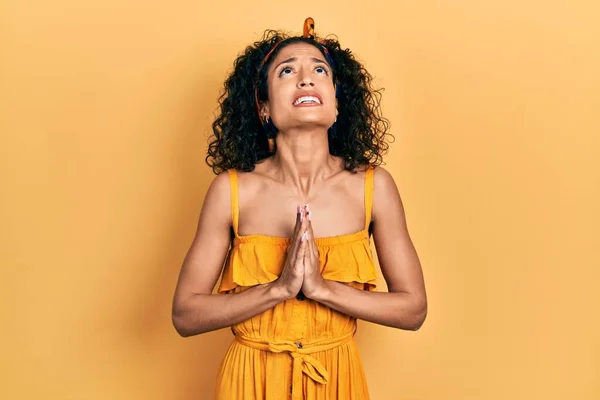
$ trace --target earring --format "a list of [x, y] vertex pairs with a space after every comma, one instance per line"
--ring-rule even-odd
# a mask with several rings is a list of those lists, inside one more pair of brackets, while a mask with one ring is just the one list
[[269, 138], [268, 141], [268, 147], [269, 153], [274, 153], [275, 149], [275, 139], [273, 138]]
[[269, 153], [274, 153], [275, 151], [275, 140], [274, 138], [277, 132], [277, 128], [274, 125], [272, 121], [267, 115], [264, 115], [263, 120], [264, 122], [263, 127], [267, 135], [268, 149]]
[[329, 128], [328, 133], [328, 138], [331, 140], [337, 140], [337, 125], [334, 121], [334, 124]]

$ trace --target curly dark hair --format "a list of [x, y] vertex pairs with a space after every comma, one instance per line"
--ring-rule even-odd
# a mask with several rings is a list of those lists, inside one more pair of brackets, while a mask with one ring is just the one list
[[[267, 73], [270, 64], [284, 47], [292, 43], [305, 42], [314, 45], [325, 56], [323, 46], [327, 49], [328, 55], [333, 59], [332, 72], [337, 91], [338, 105], [337, 122], [328, 130], [329, 148], [330, 154], [343, 158], [346, 170], [353, 171], [359, 166], [380, 165], [388, 148], [388, 141], [393, 140], [393, 136], [388, 133], [390, 123], [382, 116], [380, 105], [382, 89], [371, 88], [372, 77], [354, 57], [350, 49], [342, 49], [337, 39], [328, 38], [321, 43], [309, 38], [288, 35], [280, 31], [267, 30], [261, 40], [248, 47], [234, 62], [234, 69], [225, 82], [224, 91], [219, 98], [220, 113], [212, 124], [213, 134], [210, 139], [206, 161], [216, 175], [230, 168], [246, 172], [254, 170], [256, 163], [272, 155], [268, 145], [268, 139], [274, 135], [260, 121], [256, 106], [255, 95], [258, 88], [258, 101], [268, 100]], [[263, 59], [277, 44], [277, 46], [263, 66]]]

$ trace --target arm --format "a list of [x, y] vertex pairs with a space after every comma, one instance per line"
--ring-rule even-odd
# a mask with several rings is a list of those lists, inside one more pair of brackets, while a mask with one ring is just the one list
[[382, 168], [377, 168], [374, 179], [373, 228], [373, 236], [381, 269], [388, 287], [388, 293], [358, 290], [335, 281], [324, 280], [313, 293], [306, 295], [333, 309], [366, 321], [407, 330], [418, 330], [425, 320], [427, 309], [427, 301], [421, 265], [414, 247], [408, 233], [402, 202], [395, 183], [390, 174]]
[[175, 328], [180, 335], [185, 337], [207, 332], [236, 324], [261, 313], [286, 299], [287, 295], [276, 282], [256, 286], [237, 294], [211, 294], [220, 274], [230, 245], [231, 214], [229, 181], [226, 173], [216, 176], [208, 191], [202, 209], [195, 238], [184, 260], [175, 292], [172, 310], [172, 321]]

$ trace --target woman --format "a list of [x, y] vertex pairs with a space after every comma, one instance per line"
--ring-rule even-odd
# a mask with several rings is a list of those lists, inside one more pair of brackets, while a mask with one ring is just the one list
[[[371, 77], [348, 50], [342, 50], [337, 41], [314, 38], [314, 21], [307, 19], [302, 37], [289, 37], [273, 30], [239, 56], [220, 100], [221, 114], [213, 124], [214, 138], [209, 147], [208, 163], [218, 175], [208, 190], [199, 221], [197, 233], [183, 264], [174, 299], [173, 324], [183, 337], [231, 326], [235, 338], [222, 363], [217, 380], [217, 399], [369, 399], [366, 381], [353, 337], [357, 318], [401, 329], [417, 330], [426, 318], [426, 296], [420, 263], [408, 233], [401, 198], [390, 174], [378, 166], [387, 147], [387, 121], [380, 116], [379, 93], [370, 88]], [[376, 272], [370, 249], [370, 235], [374, 240], [381, 268], [389, 292], [375, 292]], [[211, 293], [221, 275], [218, 294]]]

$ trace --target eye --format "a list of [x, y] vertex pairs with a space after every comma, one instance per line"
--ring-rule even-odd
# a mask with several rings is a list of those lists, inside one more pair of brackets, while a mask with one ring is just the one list
[[316, 68], [315, 71], [320, 74], [323, 73], [327, 75], [328, 75], [329, 71], [324, 67], [320, 66]]
[[284, 70], [283, 68], [279, 74], [279, 76], [282, 76], [290, 73], [294, 71], [293, 70], [291, 67], [285, 67]]

